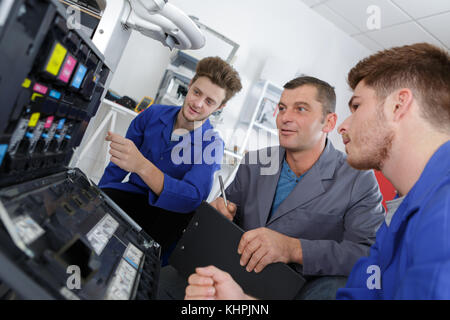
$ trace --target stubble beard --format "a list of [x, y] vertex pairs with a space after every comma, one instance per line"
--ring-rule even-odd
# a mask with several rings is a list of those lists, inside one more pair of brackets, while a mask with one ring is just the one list
[[359, 170], [368, 170], [373, 169], [381, 171], [387, 159], [389, 159], [391, 153], [393, 141], [395, 137], [394, 130], [386, 125], [386, 120], [382, 111], [378, 108], [376, 115], [375, 123], [369, 120], [364, 123], [361, 127], [367, 129], [356, 138], [361, 147], [360, 150], [359, 155], [348, 156], [347, 160], [350, 166]]
[[210, 115], [205, 116], [204, 114], [202, 118], [198, 119], [191, 120], [188, 116], [187, 114], [188, 110], [186, 110], [190, 107], [187, 103], [182, 109], [182, 116], [184, 119], [184, 120], [193, 124], [199, 122], [204, 122], [209, 116]]

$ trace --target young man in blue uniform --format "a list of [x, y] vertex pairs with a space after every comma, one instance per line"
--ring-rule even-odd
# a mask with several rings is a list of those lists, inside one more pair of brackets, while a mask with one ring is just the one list
[[[352, 114], [339, 127], [348, 155], [347, 162], [357, 169], [378, 169], [390, 180], [403, 199], [396, 200], [397, 210], [389, 212], [377, 233], [375, 243], [371, 248], [369, 256], [360, 259], [354, 266], [345, 287], [337, 291], [337, 299], [450, 299], [450, 100], [450, 55], [443, 50], [425, 43], [383, 50], [359, 62], [349, 73], [348, 81], [354, 92], [349, 104]], [[186, 289], [186, 299], [244, 299], [249, 298], [228, 274], [212, 266], [200, 268], [189, 279], [189, 285]]]
[[[200, 60], [197, 66], [195, 75], [190, 83], [188, 92], [182, 106], [153, 105], [137, 116], [130, 125], [125, 138], [109, 131], [106, 140], [111, 142], [110, 146], [111, 162], [107, 166], [98, 186], [139, 224], [154, 239], [162, 246], [162, 252], [165, 259], [189, 221], [193, 212], [208, 195], [212, 186], [214, 172], [220, 168], [223, 154], [223, 141], [213, 129], [208, 119], [212, 113], [225, 107], [226, 102], [242, 88], [238, 74], [228, 63], [217, 57], [211, 57]], [[129, 172], [130, 174], [128, 182], [121, 182]]]
[[349, 103], [352, 114], [339, 128], [346, 146], [349, 164], [358, 169], [378, 168], [390, 180], [403, 199], [395, 212], [391, 211], [377, 233], [376, 242], [372, 247], [369, 257], [360, 259], [353, 268], [346, 287], [337, 292], [337, 299], [450, 299], [450, 55], [443, 50], [428, 44], [423, 43], [382, 51], [358, 63], [349, 73], [348, 81], [355, 93]]

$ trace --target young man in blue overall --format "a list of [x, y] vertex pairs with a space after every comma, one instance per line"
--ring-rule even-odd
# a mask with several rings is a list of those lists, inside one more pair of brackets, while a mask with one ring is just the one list
[[[163, 261], [167, 259], [176, 242], [192, 216], [193, 212], [209, 194], [212, 187], [214, 172], [220, 168], [223, 154], [223, 142], [207, 118], [213, 113], [225, 107], [226, 103], [242, 88], [238, 73], [227, 63], [218, 57], [208, 57], [198, 62], [196, 69], [196, 73], [189, 85], [188, 93], [182, 106], [153, 105], [137, 116], [130, 125], [125, 138], [109, 131], [106, 140], [111, 142], [110, 146], [111, 162], [107, 166], [98, 186], [139, 224], [149, 235], [161, 245]], [[128, 182], [121, 182], [129, 172], [130, 174]]]

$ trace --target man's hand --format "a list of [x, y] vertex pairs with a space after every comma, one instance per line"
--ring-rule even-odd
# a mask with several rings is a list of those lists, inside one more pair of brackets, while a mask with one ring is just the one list
[[289, 237], [280, 233], [267, 228], [258, 228], [244, 233], [238, 246], [238, 253], [241, 254], [240, 265], [246, 266], [246, 270], [249, 272], [253, 271], [260, 272], [269, 264], [277, 262], [289, 263], [291, 262], [302, 263], [302, 253], [300, 241], [299, 239]]
[[196, 273], [192, 274], [188, 279], [189, 284], [186, 288], [185, 293], [185, 299], [188, 300], [246, 300], [252, 298], [243, 293], [242, 289], [233, 279], [229, 274], [213, 266], [207, 266], [209, 267], [196, 268]]
[[138, 174], [141, 178], [158, 197], [162, 193], [164, 186], [164, 173], [155, 166], [152, 162], [145, 158], [135, 145], [133, 141], [108, 131], [108, 134], [105, 140], [107, 141], [111, 141], [110, 147], [111, 161], [122, 169], [126, 171]]
[[129, 172], [138, 173], [147, 165], [149, 161], [147, 160], [137, 148], [132, 140], [123, 137], [117, 134], [108, 131], [108, 134], [105, 140], [107, 141], [111, 141], [109, 154], [111, 154], [111, 161], [122, 169]]
[[225, 206], [224, 200], [222, 197], [218, 197], [218, 198], [211, 202], [210, 205], [220, 212], [231, 221], [233, 220], [236, 213], [237, 207], [233, 202], [227, 201], [227, 206]]

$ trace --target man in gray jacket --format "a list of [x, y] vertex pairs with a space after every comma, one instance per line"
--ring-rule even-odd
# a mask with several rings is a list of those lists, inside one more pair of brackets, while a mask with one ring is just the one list
[[[235, 178], [225, 191], [229, 203], [226, 208], [223, 198], [219, 197], [210, 204], [246, 231], [236, 249], [241, 256], [240, 263], [250, 272], [260, 272], [270, 263], [281, 262], [289, 264], [306, 278], [307, 282], [296, 298], [301, 299], [335, 299], [337, 289], [345, 286], [346, 280], [353, 266], [360, 257], [368, 255], [370, 247], [374, 242], [376, 231], [383, 220], [384, 210], [378, 184], [372, 171], [357, 171], [347, 164], [345, 154], [336, 150], [326, 136], [335, 128], [337, 119], [335, 111], [336, 98], [334, 90], [327, 82], [311, 77], [299, 77], [285, 84], [278, 107], [277, 124], [280, 146], [248, 153], [241, 164]], [[160, 280], [160, 298], [180, 298], [175, 292], [186, 286], [185, 280], [180, 281], [176, 271], [170, 266], [162, 269]], [[186, 289], [186, 298], [196, 298], [187, 291], [196, 289], [191, 286]]]
[[[308, 281], [296, 298], [303, 299], [334, 299], [337, 289], [345, 285], [346, 279], [356, 261], [361, 257], [368, 255], [370, 246], [374, 243], [376, 230], [383, 221], [384, 209], [381, 203], [382, 199], [373, 171], [357, 171], [347, 164], [345, 154], [336, 150], [326, 136], [336, 126], [335, 99], [334, 89], [327, 83], [313, 77], [299, 77], [287, 83], [281, 96], [277, 118], [280, 146], [248, 153], [240, 166], [234, 180], [226, 190], [226, 196], [230, 201], [226, 208], [221, 197], [210, 203], [218, 210], [245, 230], [237, 249], [241, 257], [241, 264], [250, 272], [259, 272], [270, 263], [279, 262], [288, 263], [305, 276]], [[273, 166], [274, 162], [278, 167], [274, 174], [267, 174], [269, 165]]]

